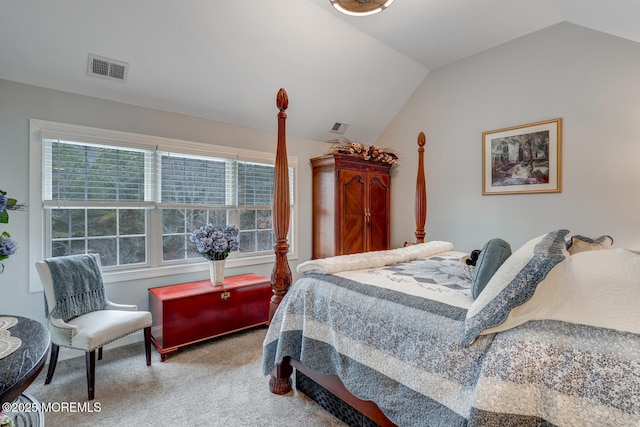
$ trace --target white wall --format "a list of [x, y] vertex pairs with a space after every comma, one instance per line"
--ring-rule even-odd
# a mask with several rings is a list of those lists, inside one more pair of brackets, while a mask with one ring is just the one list
[[[29, 118], [37, 119], [200, 142], [275, 153], [277, 137], [275, 132], [268, 132], [211, 121], [31, 86], [0, 79], [0, 188], [20, 202], [29, 201]], [[29, 206], [27, 212], [10, 212], [10, 224], [0, 224], [0, 231], [8, 231], [19, 244], [18, 252], [5, 261], [5, 271], [0, 276], [0, 314], [10, 314], [26, 316], [45, 322], [42, 292], [28, 293], [28, 220], [29, 210], [38, 209], [38, 206]], [[287, 144], [288, 156], [298, 156], [299, 214], [299, 234], [298, 249], [299, 259], [290, 263], [294, 276], [297, 263], [307, 260], [311, 257], [311, 170], [308, 159], [321, 154], [328, 148], [325, 143], [292, 137], [288, 137]], [[110, 299], [115, 302], [136, 304], [142, 309], [148, 309], [148, 287], [206, 279], [209, 273], [202, 273], [107, 284], [107, 291]], [[273, 263], [247, 267], [226, 269], [229, 275], [253, 272], [270, 277]], [[275, 130], [278, 111], [275, 103], [277, 87], [273, 99], [273, 104], [264, 106], [265, 115], [272, 117]], [[287, 113], [295, 118], [295, 110]]]
[[[604, 234], [613, 236], [616, 247], [640, 248], [640, 166], [640, 44], [567, 23], [561, 23], [453, 64], [432, 71], [376, 143], [382, 146], [394, 148], [402, 157], [392, 181], [392, 243], [396, 245], [413, 238], [414, 224], [406, 219], [409, 211], [413, 212], [416, 171], [416, 140], [419, 130], [427, 135], [426, 166], [428, 200], [427, 239], [452, 241], [457, 249], [467, 251], [481, 247], [489, 238], [502, 237], [515, 249], [530, 238], [555, 229], [568, 228], [572, 233], [595, 237]], [[563, 118], [562, 193], [482, 196], [482, 132], [550, 119]]]

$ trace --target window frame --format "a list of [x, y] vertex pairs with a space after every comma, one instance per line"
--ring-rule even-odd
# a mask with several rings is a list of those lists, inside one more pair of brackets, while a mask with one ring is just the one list
[[[30, 119], [30, 147], [29, 220], [29, 292], [37, 292], [43, 289], [35, 268], [35, 262], [46, 258], [46, 246], [51, 239], [50, 215], [45, 214], [46, 209], [43, 203], [43, 167], [42, 144], [43, 139], [55, 139], [86, 142], [128, 148], [158, 151], [167, 151], [182, 154], [207, 157], [218, 156], [244, 161], [275, 165], [275, 153], [271, 153], [183, 140], [68, 124], [35, 119]], [[128, 267], [105, 268], [103, 275], [104, 283], [112, 283], [140, 279], [184, 274], [209, 270], [207, 260], [162, 261], [162, 211], [155, 199], [147, 218], [147, 264]], [[289, 231], [289, 259], [297, 259], [298, 223], [298, 162], [296, 156], [288, 156], [289, 167], [293, 169], [291, 216]], [[268, 253], [248, 254], [227, 259], [226, 265], [230, 268], [270, 263], [274, 262], [275, 256], [272, 250]]]

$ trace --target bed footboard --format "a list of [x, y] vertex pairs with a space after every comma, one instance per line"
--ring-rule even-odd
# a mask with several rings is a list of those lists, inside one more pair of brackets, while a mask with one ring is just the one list
[[347, 390], [337, 375], [322, 375], [310, 370], [298, 360], [286, 357], [272, 372], [269, 384], [271, 392], [277, 394], [285, 394], [292, 390], [291, 376], [295, 367], [296, 373], [296, 389], [309, 397], [330, 413], [350, 425], [359, 425], [373, 427], [377, 426], [388, 427], [396, 426], [392, 421], [388, 419], [375, 403], [357, 398]]

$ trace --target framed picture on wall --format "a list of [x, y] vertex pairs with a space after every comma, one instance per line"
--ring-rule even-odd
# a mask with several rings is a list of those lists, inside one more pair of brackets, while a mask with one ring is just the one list
[[495, 130], [483, 132], [483, 195], [561, 192], [561, 158], [562, 118], [550, 120]]

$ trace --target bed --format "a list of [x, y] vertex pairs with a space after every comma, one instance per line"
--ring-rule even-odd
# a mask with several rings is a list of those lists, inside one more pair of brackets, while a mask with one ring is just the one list
[[392, 250], [306, 261], [297, 267], [302, 276], [291, 286], [291, 273], [286, 261], [288, 217], [288, 190], [284, 125], [288, 100], [282, 88], [277, 97], [279, 127], [275, 185], [274, 216], [276, 262], [272, 276], [274, 294], [271, 303], [269, 327], [263, 347], [263, 369], [273, 393], [286, 395], [291, 389], [291, 376], [295, 369], [297, 385], [350, 425], [449, 426], [589, 426], [640, 426], [640, 255], [624, 248], [613, 248], [607, 236], [590, 239], [560, 228], [536, 237], [513, 251], [503, 239], [492, 239], [483, 246], [475, 265], [468, 264], [469, 254], [457, 252], [449, 241], [425, 241], [426, 201], [423, 160], [424, 133], [418, 136], [419, 156], [416, 192], [416, 243]]

